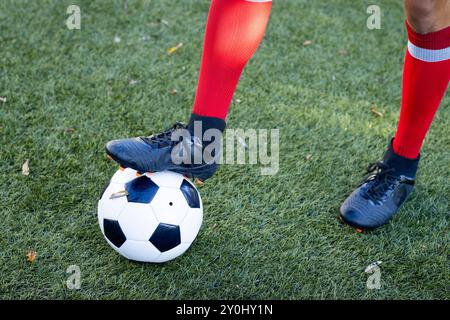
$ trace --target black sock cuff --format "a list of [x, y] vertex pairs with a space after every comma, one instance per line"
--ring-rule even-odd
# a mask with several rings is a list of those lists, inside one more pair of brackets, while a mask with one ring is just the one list
[[394, 168], [399, 175], [404, 175], [410, 178], [415, 178], [420, 158], [420, 154], [416, 159], [410, 159], [399, 155], [394, 152], [393, 145], [393, 139], [392, 139], [384, 156], [383, 162], [390, 166]]
[[194, 135], [194, 123], [197, 122], [201, 122], [202, 128], [202, 135], [209, 129], [216, 129], [222, 132], [224, 131], [226, 126], [226, 122], [224, 120], [219, 118], [202, 116], [192, 113], [190, 117], [189, 122], [187, 127], [191, 135]]

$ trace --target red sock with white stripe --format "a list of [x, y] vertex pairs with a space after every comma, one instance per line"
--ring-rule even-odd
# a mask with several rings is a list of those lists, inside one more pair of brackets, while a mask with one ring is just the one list
[[424, 139], [433, 119], [434, 115], [438, 108], [445, 93], [450, 79], [450, 26], [444, 29], [439, 31], [426, 34], [419, 34], [413, 31], [406, 21], [408, 33], [408, 47], [405, 59], [403, 76], [402, 103], [399, 124], [393, 143], [393, 147], [396, 154], [411, 159], [417, 158]]
[[272, 1], [268, 0], [212, 0], [207, 23], [205, 35], [203, 53], [198, 84], [193, 110], [194, 116], [219, 118], [225, 119], [236, 87], [243, 69], [246, 64], [258, 47], [264, 33], [269, 17]]

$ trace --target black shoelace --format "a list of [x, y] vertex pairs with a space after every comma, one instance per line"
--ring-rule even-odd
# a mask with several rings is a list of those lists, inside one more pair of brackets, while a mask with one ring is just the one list
[[385, 194], [387, 190], [393, 186], [397, 181], [398, 177], [394, 173], [395, 169], [380, 161], [375, 163], [370, 164], [367, 169], [367, 174], [364, 179], [363, 183], [371, 182], [368, 187], [365, 194], [367, 198], [375, 202], [379, 202]]
[[180, 122], [176, 122], [171, 128], [169, 128], [161, 133], [147, 137], [141, 137], [142, 140], [148, 144], [156, 144], [160, 147], [163, 147], [173, 145], [179, 142], [177, 141], [172, 141], [171, 137], [174, 131], [182, 129], [186, 129], [186, 125]]

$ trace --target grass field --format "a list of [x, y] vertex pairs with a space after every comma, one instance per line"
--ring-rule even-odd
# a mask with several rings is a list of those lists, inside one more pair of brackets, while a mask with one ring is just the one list
[[[209, 4], [208, 0], [100, 1], [47, 1], [1, 0], [0, 5], [0, 94], [6, 101], [0, 101], [0, 195], [2, 199], [0, 233], [0, 298], [135, 299], [210, 298], [309, 299], [313, 298], [378, 299], [450, 299], [448, 259], [449, 227], [450, 94], [445, 98], [425, 142], [416, 192], [390, 224], [372, 233], [360, 234], [336, 221], [339, 206], [360, 180], [368, 163], [379, 159], [395, 130], [400, 106], [402, 65], [406, 42], [401, 1], [378, 0], [382, 13], [382, 30], [368, 30], [366, 8], [373, 2], [284, 0], [275, 2], [265, 39], [243, 74], [228, 119], [229, 128], [280, 128], [280, 170], [276, 176], [261, 176], [258, 166], [223, 166], [216, 176], [200, 189], [204, 203], [204, 223], [197, 240], [185, 255], [165, 265], [148, 265], [129, 262], [114, 252], [103, 239], [96, 218], [97, 200], [104, 184], [118, 167], [105, 159], [103, 146], [109, 139], [149, 134], [169, 127], [174, 121], [187, 119], [193, 100], [199, 67], [204, 26]], [[367, 290], [365, 267], [375, 260], [381, 260], [381, 290]], [[68, 30], [65, 25], [67, 6], [75, 3], [81, 7], [81, 30]], [[82, 283], [80, 291], [66, 288], [67, 266], [76, 264], [81, 268]], [[30, 175], [24, 177], [20, 167], [29, 158]], [[184, 46], [172, 55], [167, 55], [167, 49], [181, 42]], [[37, 252], [36, 260], [30, 264], [25, 256], [30, 249]], [[384, 115], [380, 118], [370, 111], [372, 104]]]

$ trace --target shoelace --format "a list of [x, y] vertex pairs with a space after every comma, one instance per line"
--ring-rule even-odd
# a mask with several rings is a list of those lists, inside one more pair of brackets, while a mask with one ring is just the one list
[[367, 169], [367, 174], [364, 179], [363, 183], [370, 182], [369, 186], [365, 194], [367, 198], [375, 202], [379, 202], [388, 189], [394, 184], [395, 184], [398, 178], [394, 173], [395, 169], [380, 161], [370, 164]]
[[169, 146], [178, 143], [178, 141], [173, 141], [172, 142], [171, 137], [174, 131], [181, 129], [186, 129], [186, 125], [180, 122], [176, 122], [173, 126], [167, 129], [161, 133], [147, 137], [141, 137], [142, 140], [148, 144], [155, 144], [155, 143], [160, 147]]

